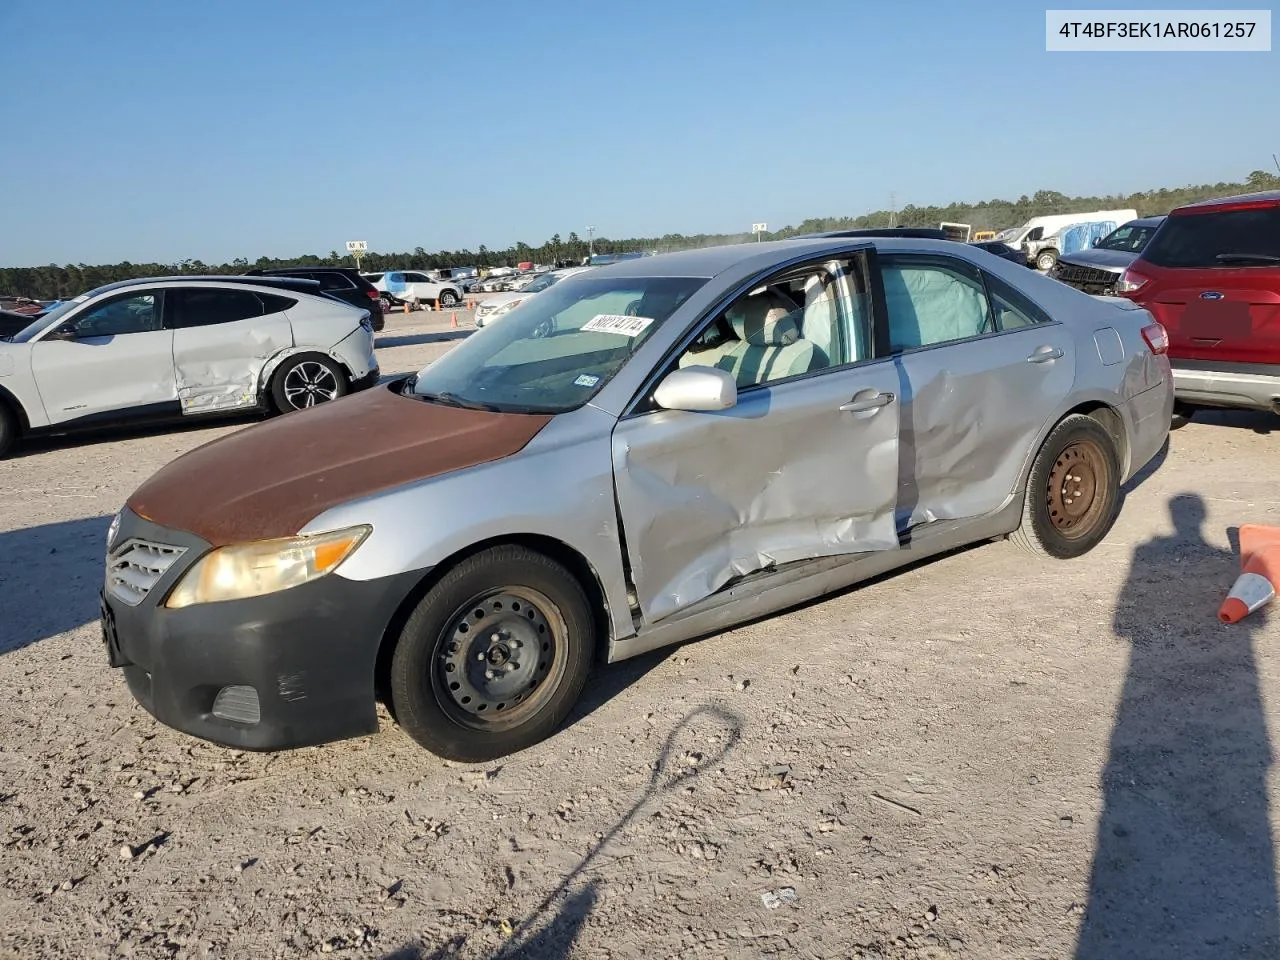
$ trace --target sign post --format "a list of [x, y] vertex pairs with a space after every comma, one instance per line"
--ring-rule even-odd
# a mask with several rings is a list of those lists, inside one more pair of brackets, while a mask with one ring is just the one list
[[346, 241], [346, 248], [349, 254], [351, 254], [355, 260], [357, 272], [360, 268], [360, 265], [363, 254], [367, 251], [367, 242], [362, 240]]
[[762, 239], [762, 234], [767, 231], [767, 223], [760, 222], [762, 223], [753, 223], [752, 228], [752, 233], [756, 235], [757, 243]]

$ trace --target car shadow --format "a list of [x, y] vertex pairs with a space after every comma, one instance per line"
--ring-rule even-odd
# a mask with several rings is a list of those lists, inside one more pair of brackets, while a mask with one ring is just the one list
[[1272, 756], [1252, 644], [1268, 622], [1265, 609], [1230, 627], [1217, 623], [1216, 611], [1241, 569], [1236, 552], [1209, 546], [1201, 533], [1206, 507], [1199, 496], [1183, 494], [1169, 501], [1174, 534], [1155, 537], [1136, 548], [1114, 619], [1114, 632], [1129, 644], [1129, 659], [1101, 781], [1103, 800], [1086, 906], [1075, 953], [1076, 960], [1171, 958], [1280, 957], [1280, 919], [1267, 789]]
[[419, 334], [411, 334], [387, 336], [378, 336], [375, 340], [375, 347], [379, 349], [455, 341], [464, 339], [475, 331], [465, 328], [444, 331]]
[[[580, 883], [580, 878], [611, 845], [622, 840], [624, 829], [654, 800], [687, 785], [722, 764], [741, 739], [744, 722], [740, 716], [718, 705], [705, 705], [688, 712], [668, 734], [652, 766], [649, 781], [630, 809], [596, 840], [577, 865], [562, 878], [531, 911], [513, 925], [504, 943], [489, 955], [494, 960], [537, 960], [541, 958], [570, 956], [601, 894], [601, 879], [594, 877]], [[384, 955], [382, 960], [441, 960], [456, 956], [466, 943], [466, 936], [456, 935], [444, 943], [433, 945], [412, 941]]]
[[176, 419], [145, 424], [122, 425], [58, 434], [41, 434], [22, 438], [8, 456], [8, 459], [19, 459], [52, 451], [162, 435], [176, 435], [218, 428], [245, 426], [264, 421], [269, 418], [264, 412], [213, 417], [196, 421]]
[[0, 656], [95, 621], [98, 616], [98, 591], [103, 579], [106, 535], [111, 519], [108, 515], [54, 523], [0, 533], [0, 611]]
[[1148, 463], [1138, 470], [1121, 488], [1122, 496], [1131, 493], [1160, 469], [1168, 458], [1171, 442], [1170, 436], [1167, 435], [1161, 447]]
[[613, 664], [598, 664], [590, 675], [579, 699], [559, 730], [566, 730], [589, 716], [624, 690], [637, 682], [671, 656], [681, 645], [671, 645]]
[[1191, 423], [1250, 430], [1258, 435], [1269, 435], [1280, 426], [1280, 418], [1269, 412], [1250, 410], [1212, 409], [1199, 409], [1194, 414]]

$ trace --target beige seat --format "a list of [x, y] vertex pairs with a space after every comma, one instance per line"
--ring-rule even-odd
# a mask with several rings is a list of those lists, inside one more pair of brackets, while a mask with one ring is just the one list
[[807, 372], [819, 365], [813, 343], [801, 338], [793, 310], [787, 302], [769, 290], [732, 306], [726, 316], [738, 338], [716, 365], [733, 374], [740, 389]]

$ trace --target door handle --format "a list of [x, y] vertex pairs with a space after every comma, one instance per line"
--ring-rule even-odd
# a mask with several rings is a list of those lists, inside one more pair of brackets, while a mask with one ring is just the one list
[[868, 396], [861, 396], [867, 391], [861, 391], [858, 395], [838, 408], [841, 412], [863, 412], [874, 411], [893, 402], [895, 398], [894, 394], [889, 392], [878, 392]]
[[1062, 349], [1048, 345], [1044, 345], [1037, 348], [1027, 359], [1028, 362], [1035, 363], [1043, 363], [1058, 359], [1064, 356], [1064, 352]]

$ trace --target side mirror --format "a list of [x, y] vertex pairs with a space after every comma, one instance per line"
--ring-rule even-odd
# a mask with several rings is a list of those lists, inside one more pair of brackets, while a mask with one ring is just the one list
[[45, 334], [42, 339], [48, 341], [74, 341], [78, 339], [74, 327], [63, 325]]
[[655, 392], [654, 398], [659, 407], [672, 410], [695, 411], [716, 411], [732, 408], [737, 402], [737, 389], [735, 379], [725, 371], [713, 367], [694, 366], [673, 371], [664, 378]]
[[1098, 247], [1103, 239], [1099, 237], [1095, 237], [1092, 241], [1092, 247]]

